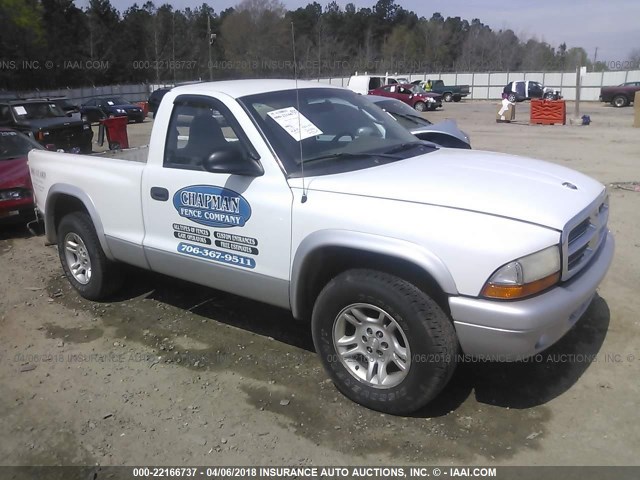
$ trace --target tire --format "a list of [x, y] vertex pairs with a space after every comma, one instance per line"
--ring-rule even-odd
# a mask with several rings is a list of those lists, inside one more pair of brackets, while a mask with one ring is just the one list
[[453, 97], [453, 101], [457, 103], [458, 102], [460, 102], [462, 97], [458, 95], [454, 95]]
[[425, 102], [419, 101], [414, 105], [415, 110], [420, 111], [418, 112], [423, 112], [427, 110], [427, 106]]
[[[313, 341], [325, 369], [338, 389], [350, 399], [371, 409], [392, 414], [409, 414], [419, 409], [435, 398], [449, 381], [455, 369], [458, 343], [453, 324], [433, 299], [409, 282], [392, 275], [372, 270], [354, 269], [342, 273], [330, 281], [321, 292], [315, 303], [312, 316]], [[364, 315], [378, 320], [378, 324], [353, 324]], [[348, 340], [337, 345], [340, 338]], [[372, 355], [376, 362], [369, 362]], [[385, 362], [384, 368], [377, 362]], [[369, 365], [374, 365], [370, 372]]]
[[447, 92], [443, 94], [443, 100], [446, 102], [450, 102], [453, 100], [453, 96], [452, 93], [448, 92]]
[[[120, 288], [123, 278], [119, 264], [107, 259], [101, 246], [92, 222], [88, 214], [84, 212], [74, 212], [63, 217], [58, 227], [57, 234], [58, 239], [57, 243], [59, 256], [63, 269], [70, 283], [79, 293], [83, 297], [89, 300], [102, 300], [107, 298]], [[72, 265], [76, 264], [81, 263], [75, 274], [72, 270]]]
[[517, 96], [513, 93], [509, 93], [507, 97], [508, 101], [512, 103], [516, 103], [517, 101]]
[[623, 95], [617, 95], [612, 99], [611, 103], [613, 106], [619, 108], [627, 106], [629, 103], [629, 101], [627, 97]]

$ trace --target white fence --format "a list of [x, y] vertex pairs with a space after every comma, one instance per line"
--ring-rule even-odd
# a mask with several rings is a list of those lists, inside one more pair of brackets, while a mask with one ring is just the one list
[[[447, 85], [470, 85], [470, 99], [499, 99], [506, 84], [512, 81], [521, 80], [537, 81], [548, 87], [559, 90], [566, 100], [574, 100], [576, 92], [576, 72], [495, 72], [475, 73], [470, 73], [396, 74], [389, 73], [389, 76], [414, 80], [440, 79]], [[640, 81], [640, 70], [626, 71], [589, 72], [581, 77], [581, 100], [594, 101], [599, 100], [601, 86], [613, 86], [628, 82]], [[316, 79], [320, 82], [347, 87], [349, 77], [339, 77], [337, 78], [324, 78]]]
[[122, 97], [130, 101], [146, 101], [149, 95], [150, 91], [148, 84], [131, 84], [127, 85], [114, 85], [98, 87], [66, 88], [46, 90], [22, 91], [18, 93], [21, 98], [37, 98], [66, 97], [77, 103], [82, 103], [92, 98], [106, 96], [117, 96]]

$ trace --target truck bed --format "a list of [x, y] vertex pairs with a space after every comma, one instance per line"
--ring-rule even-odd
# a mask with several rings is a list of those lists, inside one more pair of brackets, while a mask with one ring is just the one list
[[147, 162], [149, 147], [150, 146], [146, 145], [144, 146], [121, 150], [106, 150], [108, 151], [93, 154], [92, 157], [98, 157], [136, 162], [145, 164]]
[[95, 155], [84, 155], [37, 150], [32, 150], [29, 154], [29, 164], [37, 205], [41, 212], [46, 213], [46, 209], [52, 205], [47, 201], [60, 195], [72, 196], [82, 200], [91, 214], [99, 215], [101, 226], [107, 239], [115, 239], [137, 245], [141, 245], [144, 234], [144, 226], [142, 217], [141, 190], [142, 176], [147, 157], [148, 148], [137, 148], [124, 151], [116, 151]]

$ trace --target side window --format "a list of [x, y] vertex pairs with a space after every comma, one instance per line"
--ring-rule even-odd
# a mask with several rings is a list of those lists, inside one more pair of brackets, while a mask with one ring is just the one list
[[232, 115], [225, 109], [220, 108], [205, 99], [189, 100], [175, 102], [171, 117], [165, 147], [163, 166], [167, 168], [173, 168], [195, 170], [203, 170], [203, 162], [212, 154], [223, 149], [237, 149], [239, 154], [243, 151], [253, 152]]
[[371, 77], [369, 83], [369, 90], [372, 90], [380, 88], [382, 86], [382, 82], [380, 77]]

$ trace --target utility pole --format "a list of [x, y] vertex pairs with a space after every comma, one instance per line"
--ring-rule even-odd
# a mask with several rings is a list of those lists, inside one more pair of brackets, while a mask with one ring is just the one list
[[208, 63], [209, 77], [209, 81], [213, 80], [212, 54], [213, 37], [211, 33], [210, 14], [208, 14], [207, 19], [207, 29], [208, 51]]
[[580, 104], [581, 82], [581, 68], [582, 70], [581, 60], [579, 60], [576, 70], [576, 88], [575, 103], [574, 118], [577, 120], [580, 116]]
[[596, 71], [597, 56], [598, 52], [598, 47], [595, 47], [594, 61], [593, 64], [593, 71]]
[[173, 12], [172, 21], [172, 66], [173, 80], [174, 86], [176, 82], [175, 49], [175, 11]]

